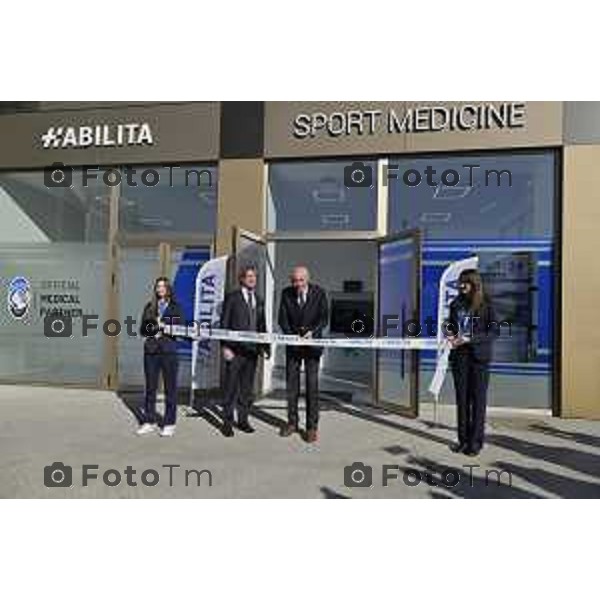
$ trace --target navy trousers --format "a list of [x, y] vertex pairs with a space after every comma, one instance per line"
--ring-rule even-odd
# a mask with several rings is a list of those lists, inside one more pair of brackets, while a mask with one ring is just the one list
[[177, 380], [178, 360], [176, 352], [167, 352], [163, 353], [144, 353], [144, 368], [146, 384], [145, 399], [145, 410], [144, 419], [146, 423], [155, 424], [157, 419], [156, 410], [156, 398], [160, 373], [162, 373], [165, 393], [165, 400], [166, 408], [163, 422], [164, 426], [176, 424], [177, 408]]
[[484, 441], [485, 420], [487, 400], [487, 391], [489, 380], [489, 363], [481, 361], [474, 357], [471, 348], [458, 351], [453, 351], [451, 361], [456, 396], [457, 408], [458, 442], [465, 445], [469, 448], [477, 451], [482, 448]]

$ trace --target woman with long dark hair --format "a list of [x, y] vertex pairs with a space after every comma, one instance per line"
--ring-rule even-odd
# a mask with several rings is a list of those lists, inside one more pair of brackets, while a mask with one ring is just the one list
[[174, 296], [171, 284], [166, 277], [159, 277], [154, 283], [152, 299], [146, 304], [143, 310], [140, 332], [146, 338], [144, 344], [145, 401], [143, 421], [137, 432], [140, 436], [157, 431], [156, 399], [159, 377], [162, 372], [165, 394], [165, 412], [160, 436], [169, 437], [174, 436], [177, 412], [177, 371], [178, 367], [177, 350], [177, 343], [174, 337], [165, 333], [162, 328], [165, 325], [184, 325], [182, 311]]
[[450, 324], [452, 333], [447, 337], [451, 346], [450, 358], [456, 395], [458, 442], [450, 447], [453, 451], [475, 456], [481, 451], [484, 441], [485, 419], [489, 378], [489, 365], [492, 355], [492, 344], [498, 332], [493, 306], [484, 291], [481, 275], [476, 269], [469, 269], [462, 272], [459, 277], [459, 296], [450, 304]]

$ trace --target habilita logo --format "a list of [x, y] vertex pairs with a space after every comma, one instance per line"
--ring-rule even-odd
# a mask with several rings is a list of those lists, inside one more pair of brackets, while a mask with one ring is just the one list
[[47, 131], [40, 136], [43, 149], [103, 147], [149, 146], [154, 144], [154, 136], [149, 123], [131, 123], [112, 125], [53, 126], [49, 127]]
[[9, 281], [7, 298], [8, 310], [15, 320], [22, 320], [28, 313], [31, 302], [31, 288], [29, 280], [22, 276], [18, 276]]

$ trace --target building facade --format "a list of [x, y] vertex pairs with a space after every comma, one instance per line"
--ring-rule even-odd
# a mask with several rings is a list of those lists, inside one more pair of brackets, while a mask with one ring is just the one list
[[[492, 371], [490, 400], [493, 405], [543, 409], [564, 417], [600, 418], [600, 336], [593, 325], [593, 310], [600, 301], [600, 279], [593, 268], [600, 214], [595, 191], [600, 178], [600, 102], [421, 102], [358, 102], [6, 103], [0, 112], [0, 276], [6, 299], [0, 343], [0, 381], [117, 388], [142, 385], [139, 340], [127, 335], [102, 335], [90, 328], [84, 335], [84, 315], [96, 315], [99, 332], [107, 321], [137, 318], [157, 274], [170, 274], [187, 313], [191, 312], [193, 281], [200, 265], [212, 255], [230, 254], [261, 263], [262, 283], [272, 324], [279, 292], [293, 263], [305, 263], [329, 292], [332, 314], [330, 335], [347, 335], [348, 320], [359, 314], [375, 320], [390, 310], [423, 323], [436, 316], [440, 274], [450, 262], [476, 255], [500, 317], [511, 321], [511, 335], [498, 341]], [[367, 402], [416, 411], [417, 402], [428, 400], [427, 386], [435, 360], [434, 355], [328, 349], [323, 364], [323, 391], [351, 402]], [[263, 389], [268, 392], [281, 386], [282, 357], [278, 355], [263, 370]], [[69, 336], [43, 331], [49, 314], [72, 316], [73, 328]], [[450, 383], [443, 390], [442, 401], [453, 401]]]

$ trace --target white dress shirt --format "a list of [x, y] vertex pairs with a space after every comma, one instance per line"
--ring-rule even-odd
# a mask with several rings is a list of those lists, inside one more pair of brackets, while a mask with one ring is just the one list
[[245, 287], [242, 287], [242, 291], [245, 301], [250, 308], [254, 310], [256, 307], [256, 297], [255, 292], [250, 290]]
[[308, 290], [306, 289], [301, 291], [298, 295], [298, 299], [297, 300], [299, 306], [302, 306], [306, 305], [307, 297]]

